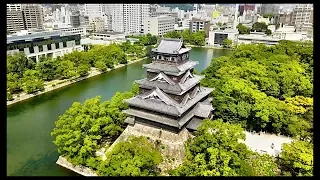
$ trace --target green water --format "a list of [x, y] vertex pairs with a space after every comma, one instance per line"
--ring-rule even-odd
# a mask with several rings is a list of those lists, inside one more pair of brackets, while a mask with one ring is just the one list
[[[62, 114], [71, 106], [73, 102], [77, 101], [82, 103], [87, 99], [100, 95], [103, 101], [111, 98], [113, 94], [118, 91], [122, 92], [130, 89], [134, 80], [142, 78], [146, 76], [146, 70], [142, 68], [142, 64], [151, 63], [151, 59], [147, 59], [94, 77], [82, 81], [35, 97], [27, 100], [7, 107], [7, 175], [12, 176], [73, 176], [77, 174], [55, 164], [59, 155], [54, 144], [52, 143], [53, 139], [50, 135], [50, 133], [54, 127], [54, 123], [58, 118]], [[205, 49], [199, 48], [192, 48], [189, 59], [198, 61], [200, 63], [194, 68], [199, 72], [208, 67], [212, 58], [221, 56], [231, 52], [224, 50]]]

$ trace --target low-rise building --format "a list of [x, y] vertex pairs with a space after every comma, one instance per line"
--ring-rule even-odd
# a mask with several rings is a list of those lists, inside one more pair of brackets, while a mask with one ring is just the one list
[[170, 31], [174, 31], [175, 19], [174, 17], [166, 16], [160, 16], [156, 17], [149, 17], [145, 18], [144, 23], [144, 34], [148, 34], [149, 33], [152, 35], [156, 35], [156, 36], [160, 35], [160, 36], [165, 34]]
[[263, 35], [259, 34], [247, 34], [245, 35], [239, 35], [238, 38], [238, 44], [264, 44], [268, 46], [279, 44], [277, 43], [282, 39], [277, 38], [273, 38], [272, 36]]
[[58, 30], [69, 33], [73, 35], [80, 34], [82, 38], [83, 37], [86, 37], [88, 35], [87, 30], [85, 27], [81, 27], [73, 28], [75, 27], [70, 27], [68, 28], [62, 28], [56, 29], [54, 30]]
[[102, 31], [100, 32], [95, 32], [90, 35], [92, 35], [92, 39], [97, 40], [116, 41], [115, 40], [125, 39], [126, 38], [126, 34], [124, 33], [116, 32]]
[[41, 56], [45, 56], [55, 58], [71, 52], [75, 50], [82, 51], [83, 49], [80, 43], [81, 36], [79, 34], [73, 35], [65, 32], [59, 31], [54, 31], [52, 32], [42, 32], [31, 34], [24, 35], [20, 36], [13, 36], [7, 37], [7, 54], [12, 54], [22, 52], [29, 58], [37, 62]]
[[225, 30], [220, 30], [210, 31], [209, 34], [208, 44], [212, 46], [222, 46], [225, 39], [229, 39], [232, 40], [233, 43], [237, 43], [239, 33], [238, 30], [231, 29], [227, 29]]
[[209, 37], [210, 23], [210, 21], [204, 20], [193, 18], [192, 19], [190, 22], [190, 32], [194, 33], [195, 32], [201, 31], [201, 30], [205, 31], [206, 35], [206, 37]]

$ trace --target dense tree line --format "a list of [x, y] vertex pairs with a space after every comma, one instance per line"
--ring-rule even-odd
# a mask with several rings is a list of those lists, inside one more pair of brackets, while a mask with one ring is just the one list
[[156, 36], [154, 36], [149, 33], [148, 34], [140, 36], [135, 36], [133, 35], [129, 37], [134, 38], [138, 39], [139, 40], [135, 42], [135, 44], [145, 46], [153, 45], [157, 44], [158, 40], [158, 37]]
[[125, 127], [124, 122], [126, 115], [121, 112], [123, 110], [128, 108], [128, 105], [122, 101], [131, 97], [138, 93], [138, 86], [134, 85], [131, 90], [132, 91], [121, 93], [117, 92], [111, 99], [110, 101], [101, 102], [101, 97], [98, 96], [94, 98], [86, 100], [83, 104], [76, 102], [62, 115], [59, 118], [55, 123], [55, 127], [51, 135], [55, 137], [54, 144], [58, 147], [58, 151], [61, 155], [66, 157], [69, 161], [76, 165], [82, 165], [97, 169], [97, 166], [102, 159], [95, 157], [95, 152], [99, 149], [102, 144], [107, 141], [113, 141], [118, 137]]
[[260, 154], [249, 149], [243, 142], [245, 139], [245, 135], [242, 128], [239, 124], [231, 124], [228, 122], [224, 123], [222, 119], [218, 119], [214, 120], [204, 120], [195, 134], [194, 138], [189, 140], [186, 145], [186, 156], [184, 162], [179, 166], [168, 173], [173, 176], [313, 176], [313, 147], [312, 143], [306, 141], [296, 140], [289, 144], [283, 144], [280, 157], [273, 157], [267, 154]]
[[206, 35], [204, 31], [200, 31], [193, 33], [192, 34], [188, 28], [187, 30], [181, 31], [171, 31], [165, 34], [164, 37], [167, 38], [183, 38], [184, 43], [188, 43], [194, 45], [200, 46], [204, 46], [206, 42], [205, 43], [205, 39]]
[[311, 137], [313, 130], [313, 64], [313, 44], [285, 41], [281, 41], [279, 45], [268, 47], [264, 45], [242, 45], [238, 46], [234, 53], [227, 56], [223, 56], [212, 60], [211, 64], [203, 73], [206, 77], [201, 83], [205, 86], [214, 87], [213, 98], [213, 106], [216, 107], [215, 115], [229, 122], [240, 123], [248, 130], [265, 131], [275, 133], [280, 133], [292, 136], [298, 136], [302, 139]]
[[27, 93], [33, 93], [44, 89], [44, 81], [50, 81], [56, 79], [68, 79], [78, 77], [82, 77], [87, 75], [91, 67], [94, 67], [101, 71], [105, 71], [109, 68], [113, 68], [116, 64], [126, 64], [128, 60], [127, 56], [130, 55], [136, 57], [142, 57], [146, 55], [146, 53], [143, 46], [138, 44], [132, 44], [128, 41], [121, 44], [111, 44], [107, 46], [97, 45], [90, 47], [86, 46], [85, 51], [77, 52], [79, 51], [74, 51], [61, 57], [54, 58], [41, 57], [37, 63], [26, 57], [23, 53], [19, 53], [7, 56], [7, 88], [8, 100], [12, 100], [12, 95], [23, 91]]
[[253, 24], [252, 28], [247, 27], [243, 25], [240, 22], [237, 26], [237, 28], [239, 32], [239, 34], [250, 34], [250, 32], [255, 32], [253, 31], [259, 32], [263, 32], [267, 34], [265, 35], [271, 35], [272, 33], [272, 32], [264, 22], [257, 22]]

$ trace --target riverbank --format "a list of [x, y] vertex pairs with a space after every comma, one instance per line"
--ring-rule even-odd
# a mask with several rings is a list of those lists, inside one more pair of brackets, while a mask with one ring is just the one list
[[[18, 102], [23, 101], [36, 96], [58, 89], [62, 87], [67, 86], [74, 83], [99, 75], [118, 68], [123, 67], [130, 64], [141, 61], [147, 58], [148, 57], [144, 57], [133, 61], [128, 61], [128, 63], [126, 64], [122, 64], [114, 65], [116, 66], [112, 69], [108, 68], [106, 72], [102, 72], [100, 71], [95, 68], [91, 68], [88, 75], [84, 77], [80, 77], [75, 79], [61, 80], [56, 80], [48, 82], [45, 83], [45, 90], [41, 92], [37, 92], [30, 94], [22, 93], [14, 95], [13, 96], [14, 100], [10, 101], [7, 101], [7, 106], [14, 104]], [[54, 84], [55, 84], [55, 86], [51, 86]]]

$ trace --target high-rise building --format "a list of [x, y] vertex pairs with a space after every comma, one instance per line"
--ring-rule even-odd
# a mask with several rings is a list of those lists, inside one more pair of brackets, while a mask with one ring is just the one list
[[71, 15], [70, 18], [70, 25], [73, 27], [79, 27], [80, 25], [80, 15]]
[[293, 13], [291, 21], [291, 25], [296, 25], [308, 23], [313, 23], [313, 8], [312, 4], [300, 4], [293, 8]]
[[209, 37], [210, 23], [210, 21], [206, 20], [196, 19], [198, 18], [192, 18], [192, 21], [191, 19], [189, 26], [190, 24], [190, 32], [192, 33], [197, 32], [201, 30], [205, 31], [206, 35], [206, 37]]
[[150, 4], [106, 4], [105, 10], [106, 9], [110, 9], [111, 18], [112, 24], [112, 30], [116, 32], [141, 32], [141, 29], [143, 29], [143, 23], [145, 18], [150, 16]]
[[11, 33], [19, 31], [25, 29], [23, 18], [22, 7], [21, 9], [21, 4], [7, 4], [7, 32]]
[[163, 35], [170, 31], [174, 31], [175, 19], [174, 17], [166, 16], [159, 16], [157, 17], [149, 17], [145, 18], [144, 23], [144, 34], [148, 34], [149, 33], [152, 35]]
[[279, 4], [262, 4], [261, 7], [260, 15], [269, 14], [275, 14], [279, 12], [279, 6], [280, 8]]
[[43, 11], [43, 7], [37, 4], [23, 4], [22, 7], [23, 14], [24, 18], [25, 26], [26, 29], [43, 29], [43, 24], [44, 18]]
[[101, 17], [103, 13], [103, 7], [102, 9], [103, 5], [101, 4], [85, 4], [84, 7], [85, 15], [89, 16], [89, 18], [90, 20], [95, 18], [97, 17]]

